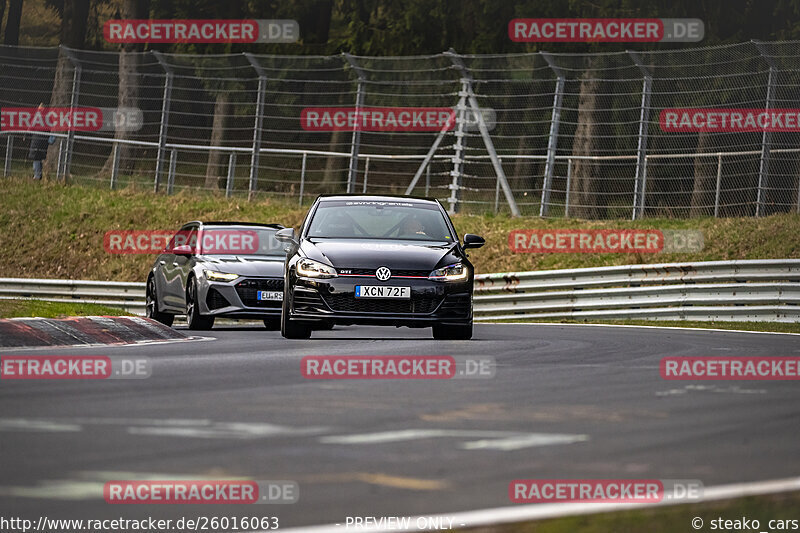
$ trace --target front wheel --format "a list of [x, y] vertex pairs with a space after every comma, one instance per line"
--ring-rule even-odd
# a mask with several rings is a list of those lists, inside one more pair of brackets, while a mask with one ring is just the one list
[[188, 328], [191, 330], [208, 330], [212, 329], [215, 320], [215, 316], [205, 316], [200, 314], [199, 307], [197, 300], [197, 283], [195, 278], [191, 278], [187, 286], [186, 303], [186, 313]]
[[174, 315], [172, 314], [160, 312], [158, 308], [158, 301], [154, 277], [150, 276], [148, 279], [146, 287], [146, 317], [153, 319], [167, 326], [172, 326], [174, 319]]
[[432, 332], [434, 339], [441, 340], [467, 340], [471, 339], [473, 330], [472, 322], [466, 325], [457, 325], [435, 324], [432, 328]]
[[263, 320], [264, 325], [267, 330], [272, 331], [281, 330], [280, 318], [268, 318]]

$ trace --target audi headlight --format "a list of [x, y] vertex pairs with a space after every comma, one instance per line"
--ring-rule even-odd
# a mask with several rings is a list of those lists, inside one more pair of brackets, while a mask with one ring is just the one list
[[332, 278], [337, 277], [336, 270], [332, 267], [311, 259], [305, 258], [298, 261], [296, 267], [298, 275], [303, 277], [318, 278]]
[[215, 271], [209, 270], [204, 270], [205, 277], [211, 281], [220, 281], [225, 282], [232, 281], [238, 278], [239, 276], [238, 274], [234, 274]]
[[456, 263], [435, 270], [430, 273], [429, 278], [430, 280], [439, 281], [462, 281], [467, 279], [468, 273], [468, 268], [461, 263]]

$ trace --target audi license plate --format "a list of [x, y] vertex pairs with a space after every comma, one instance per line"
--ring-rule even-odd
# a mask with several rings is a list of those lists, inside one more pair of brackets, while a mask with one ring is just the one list
[[257, 298], [260, 301], [282, 301], [283, 297], [283, 292], [277, 291], [258, 291]]
[[381, 298], [404, 299], [410, 299], [411, 295], [409, 286], [399, 287], [401, 286], [355, 286], [355, 298]]

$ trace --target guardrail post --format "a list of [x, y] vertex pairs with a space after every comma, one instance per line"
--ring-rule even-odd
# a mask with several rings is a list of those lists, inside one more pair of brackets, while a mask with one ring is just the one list
[[115, 142], [113, 146], [113, 159], [111, 176], [110, 185], [110, 189], [114, 190], [117, 184], [119, 168], [120, 156], [120, 146], [118, 142]]
[[251, 199], [257, 188], [257, 180], [259, 169], [260, 152], [262, 137], [263, 115], [264, 111], [267, 77], [264, 70], [252, 54], [245, 52], [245, 56], [258, 75], [258, 89], [255, 113], [255, 120], [252, 149], [248, 191], [248, 199]]
[[[765, 200], [765, 191], [768, 185], [770, 156], [772, 133], [765, 129], [762, 133], [762, 142], [760, 160], [756, 207], [756, 218], [763, 215]], [[777, 76], [777, 66], [774, 61], [766, 52], [763, 43], [754, 40], [753, 43], [761, 56], [769, 66], [768, 80], [765, 107], [766, 111], [774, 107], [775, 79]]]
[[635, 175], [632, 220], [644, 217], [646, 190], [647, 164], [647, 148], [651, 93], [652, 89], [652, 73], [643, 63], [638, 53], [628, 50], [627, 52], [635, 64], [643, 74], [643, 79], [637, 149], [637, 155]]
[[236, 163], [236, 153], [232, 152], [229, 156], [228, 169], [226, 184], [226, 197], [231, 197], [233, 189], [234, 183]]
[[716, 180], [715, 195], [714, 217], [718, 219], [721, 183], [722, 165], [722, 155], [718, 153], [718, 159]]
[[300, 180], [299, 201], [299, 206], [302, 206], [303, 200], [306, 170], [307, 156], [307, 152], [303, 152], [301, 172]]
[[14, 136], [12, 135], [8, 135], [7, 140], [5, 157], [4, 166], [4, 177], [8, 177], [10, 173], [11, 162], [12, 150], [13, 152]]
[[[73, 77], [70, 104], [70, 109], [72, 110], [78, 107], [78, 103], [80, 91], [80, 84], [82, 67], [77, 57], [72, 50], [62, 45], [61, 48], [69, 60], [73, 67]], [[62, 168], [64, 183], [67, 183], [70, 171], [74, 144], [75, 131], [74, 127], [70, 127], [67, 136], [67, 145], [64, 154], [64, 159]]]
[[362, 193], [366, 193], [367, 191], [368, 177], [370, 158], [366, 156], [365, 161], [365, 166], [364, 177]]
[[560, 123], [562, 105], [565, 82], [565, 77], [562, 70], [556, 65], [549, 53], [539, 51], [540, 54], [557, 77], [554, 96], [547, 152], [547, 156], [540, 203], [540, 211], [539, 216], [543, 217], [547, 216], [549, 209], [549, 203], [555, 163], [555, 157], [557, 149], [557, 142]]
[[163, 171], [165, 148], [168, 129], [168, 120], [170, 109], [173, 80], [174, 73], [172, 69], [165, 60], [160, 52], [153, 50], [151, 52], [159, 63], [165, 73], [165, 77], [159, 134], [159, 140], [154, 181], [154, 192], [158, 192], [160, 184], [160, 178]]
[[449, 56], [454, 65], [458, 68], [462, 75], [462, 80], [466, 80], [466, 96], [476, 120], [480, 133], [496, 174], [497, 178], [500, 182], [512, 216], [520, 216], [519, 210], [507, 180], [505, 173], [495, 150], [494, 145], [482, 114], [476, 97], [472, 88], [473, 79], [460, 57], [459, 57], [452, 48], [443, 54]]
[[175, 174], [177, 158], [177, 150], [173, 149], [170, 153], [170, 157], [168, 173], [167, 192], [168, 195], [172, 195], [174, 188]]
[[572, 159], [571, 157], [567, 159], [567, 175], [566, 184], [565, 205], [564, 218], [569, 218], [570, 198], [570, 193], [572, 174]]
[[360, 124], [360, 111], [363, 106], [364, 96], [364, 83], [366, 79], [362, 70], [351, 55], [347, 53], [342, 54], [351, 67], [356, 73], [358, 78], [358, 82], [355, 109], [356, 119], [354, 127], [352, 132], [350, 158], [346, 193], [354, 193], [357, 177], [359, 152], [360, 148], [360, 135], [361, 131]]

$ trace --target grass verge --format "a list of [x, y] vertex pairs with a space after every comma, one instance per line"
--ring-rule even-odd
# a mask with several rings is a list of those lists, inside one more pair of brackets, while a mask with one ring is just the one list
[[49, 302], [38, 300], [8, 300], [2, 299], [0, 303], [0, 318], [30, 317], [53, 318], [64, 318], [72, 316], [133, 316], [120, 309], [94, 304], [63, 302]]
[[[546, 520], [477, 529], [471, 531], [499, 533], [608, 533], [614, 532], [637, 533], [684, 533], [715, 530], [775, 532], [796, 529], [800, 524], [800, 491], [766, 496], [750, 497], [723, 501], [650, 508], [630, 511], [605, 513]], [[751, 521], [746, 528], [732, 522], [726, 529], [723, 522], [711, 523], [718, 519], [736, 521], [745, 518]], [[692, 520], [699, 517], [703, 522], [702, 528], [696, 529], [692, 526]], [[770, 520], [783, 520], [781, 524], [774, 522], [770, 525]], [[754, 527], [753, 519], [759, 521], [758, 527]]]
[[565, 324], [590, 325], [594, 324], [643, 326], [658, 327], [673, 327], [707, 329], [738, 330], [760, 332], [800, 333], [800, 323], [760, 322], [699, 321], [626, 320], [594, 320], [590, 322], [571, 320], [562, 320], [510, 319], [511, 320], [481, 321], [476, 323], [531, 323], [556, 325]]

